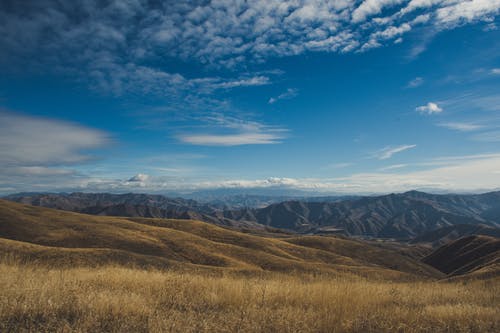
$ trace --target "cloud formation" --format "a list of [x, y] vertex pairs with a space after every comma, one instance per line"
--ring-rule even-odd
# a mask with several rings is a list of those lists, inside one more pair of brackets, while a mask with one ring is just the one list
[[275, 97], [271, 97], [268, 101], [269, 104], [273, 104], [277, 102], [277, 101], [289, 99], [296, 97], [298, 94], [298, 89], [292, 88], [288, 88], [285, 92]]
[[[124, 192], [133, 191], [155, 193], [162, 193], [180, 191], [191, 191], [211, 189], [288, 189], [310, 191], [317, 193], [348, 193], [352, 194], [381, 193], [404, 191], [413, 189], [455, 191], [482, 191], [499, 189], [494, 186], [500, 183], [500, 154], [496, 153], [463, 156], [448, 156], [429, 160], [426, 169], [419, 171], [396, 172], [400, 169], [411, 167], [401, 164], [393, 165], [377, 172], [355, 173], [346, 177], [334, 178], [304, 178], [272, 177], [261, 179], [224, 179], [205, 181], [186, 181], [185, 179], [160, 176], [138, 175], [126, 180], [103, 178], [85, 178], [77, 180], [70, 178], [62, 179], [55, 185], [49, 182], [41, 183], [37, 190], [64, 190]], [[0, 182], [0, 193], [8, 187], [2, 187]]]
[[391, 147], [386, 147], [380, 150], [375, 153], [375, 157], [380, 160], [384, 160], [389, 159], [395, 154], [411, 149], [417, 147], [415, 146], [417, 145], [414, 144], [410, 145], [402, 145], [394, 147], [390, 146]]
[[443, 110], [442, 108], [437, 105], [439, 104], [432, 102], [430, 102], [425, 105], [417, 107], [415, 110], [420, 113], [433, 114], [441, 113]]
[[286, 137], [287, 130], [285, 128], [270, 126], [254, 121], [244, 121], [237, 118], [225, 116], [221, 114], [214, 114], [208, 117], [204, 117], [203, 121], [209, 124], [209, 128], [210, 132], [202, 132], [196, 131], [177, 135], [178, 140], [187, 144], [207, 146], [234, 146], [254, 144], [276, 144]]
[[96, 157], [91, 153], [110, 144], [110, 137], [107, 133], [75, 124], [53, 119], [29, 116], [3, 111], [0, 114], [0, 192], [11, 192], [19, 190], [42, 191], [52, 187], [57, 189], [59, 183], [64, 187], [75, 187], [81, 175], [75, 170], [77, 166]]
[[[291, 56], [309, 52], [357, 52], [403, 40], [402, 36], [421, 26], [438, 31], [478, 21], [490, 21], [500, 12], [500, 0], [363, 0], [323, 1], [319, 0], [285, 1], [254, 0], [250, 1], [170, 1], [158, 2], [139, 0], [101, 2], [97, 0], [62, 2], [54, 0], [42, 0], [34, 2], [7, 1], [0, 4], [0, 62], [26, 63], [28, 59], [66, 73], [87, 76], [93, 86], [121, 93], [136, 85], [132, 82], [127, 88], [128, 79], [137, 76], [142, 85], [138, 88], [150, 92], [160, 82], [160, 87], [184, 85], [182, 74], [167, 68], [159, 69], [154, 63], [158, 58], [192, 60], [202, 64], [232, 68], [248, 61], [262, 62], [271, 57]], [[223, 88], [266, 83], [266, 79], [258, 78], [236, 78], [229, 82], [209, 83]], [[193, 84], [201, 84], [205, 78], [199, 78], [198, 82]]]
[[406, 87], [409, 88], [415, 88], [420, 86], [424, 83], [424, 79], [421, 77], [417, 77], [410, 81], [409, 81]]
[[[0, 165], [15, 167], [36, 167], [62, 165], [69, 165], [86, 161], [93, 156], [88, 154], [89, 150], [100, 148], [110, 142], [109, 135], [101, 131], [62, 121], [45, 118], [28, 116], [5, 112], [0, 112]], [[34, 171], [43, 169], [30, 169]]]
[[450, 122], [446, 123], [442, 123], [438, 124], [439, 126], [458, 131], [465, 132], [475, 131], [484, 128], [484, 127], [485, 126], [472, 123], [458, 122]]

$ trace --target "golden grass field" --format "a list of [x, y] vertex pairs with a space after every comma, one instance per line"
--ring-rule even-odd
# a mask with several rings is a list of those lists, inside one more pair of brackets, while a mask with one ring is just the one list
[[469, 282], [405, 282], [371, 281], [363, 278], [298, 276], [273, 273], [261, 276], [244, 276], [232, 274], [204, 274], [131, 269], [115, 267], [56, 269], [7, 262], [0, 265], [0, 332], [382, 332], [500, 332], [500, 280], [492, 280]]
[[246, 234], [195, 221], [107, 217], [91, 216], [11, 203], [0, 200], [0, 332], [500, 332], [500, 280], [497, 266], [488, 266], [465, 276], [449, 277], [416, 259], [423, 249], [408, 247], [401, 252], [397, 247], [335, 237], [291, 236], [276, 238]]

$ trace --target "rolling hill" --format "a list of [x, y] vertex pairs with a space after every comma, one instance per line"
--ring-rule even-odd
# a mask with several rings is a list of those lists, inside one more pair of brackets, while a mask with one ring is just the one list
[[409, 278], [438, 278], [442, 276], [440, 272], [407, 256], [357, 240], [316, 236], [273, 238], [251, 235], [197, 221], [164, 219], [94, 216], [26, 205], [0, 200], [0, 248], [3, 253], [30, 261], [59, 266], [85, 265], [92, 266], [107, 264], [164, 268], [243, 271], [250, 272], [272, 271], [283, 272], [309, 272], [329, 274], [353, 274], [394, 279]]
[[461, 238], [442, 246], [432, 253], [421, 260], [434, 267], [442, 272], [451, 276], [461, 275], [473, 273], [477, 271], [488, 272], [496, 271], [497, 277], [500, 272], [500, 239], [495, 237], [473, 235]]

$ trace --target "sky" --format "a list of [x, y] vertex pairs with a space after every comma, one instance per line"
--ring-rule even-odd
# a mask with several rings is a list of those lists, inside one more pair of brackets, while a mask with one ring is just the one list
[[473, 192], [500, 189], [500, 0], [430, 0], [158, 1], [132, 0], [108, 1], [4, 0], [0, 2], [0, 193], [58, 191], [180, 193], [216, 189], [307, 191], [313, 193], [386, 193], [417, 189], [438, 192]]

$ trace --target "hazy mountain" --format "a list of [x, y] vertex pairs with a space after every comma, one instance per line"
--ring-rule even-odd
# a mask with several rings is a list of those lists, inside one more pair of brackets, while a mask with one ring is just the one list
[[192, 209], [203, 211], [211, 211], [210, 207], [202, 205], [193, 200], [178, 198], [170, 198], [160, 195], [155, 195], [132, 193], [122, 194], [100, 193], [86, 193], [76, 192], [71, 194], [63, 193], [38, 193], [30, 193], [26, 194], [24, 193], [9, 195], [5, 199], [31, 205], [73, 211], [80, 211], [94, 207], [105, 207], [115, 205], [139, 205], [159, 208], [165, 210], [173, 210], [186, 211]]
[[196, 192], [185, 197], [195, 200], [200, 203], [207, 204], [213, 207], [226, 210], [230, 210], [252, 208], [263, 208], [272, 204], [289, 201], [324, 202], [336, 202], [359, 197], [357, 196], [347, 196], [343, 195], [333, 196], [323, 196], [307, 195], [302, 192], [294, 192], [294, 195], [274, 194], [253, 194], [243, 193], [240, 191], [228, 192], [227, 190], [223, 191], [213, 191]]
[[434, 195], [421, 192], [412, 191], [407, 193], [368, 197], [337, 202], [317, 202], [289, 201], [271, 205], [261, 209], [247, 209], [236, 211], [223, 212], [225, 217], [237, 220], [248, 220], [273, 227], [294, 230], [302, 233], [332, 231], [341, 231], [349, 235], [353, 235], [390, 238], [412, 238], [430, 231], [457, 224], [482, 224], [499, 227], [500, 221], [500, 191], [477, 195]]
[[133, 193], [121, 194], [99, 193], [86, 193], [76, 192], [74, 193], [22, 193], [10, 195], [4, 198], [4, 199], [20, 203], [94, 215], [109, 216], [144, 217], [182, 219], [200, 220], [211, 223], [239, 228], [256, 228], [261, 229], [265, 226], [259, 225], [252, 221], [237, 221], [224, 218], [222, 212], [218, 209], [207, 204], [202, 204], [190, 199], [176, 198], [171, 198], [160, 195], [154, 195]]

